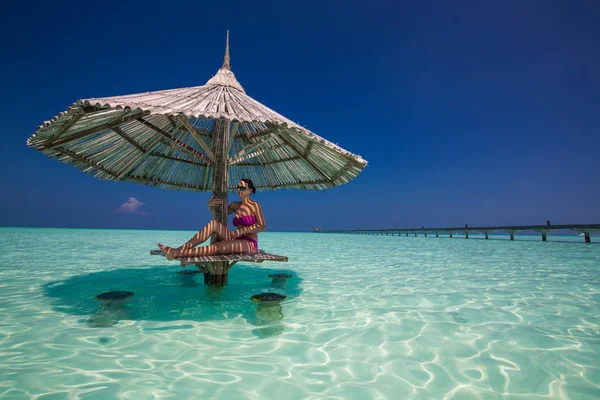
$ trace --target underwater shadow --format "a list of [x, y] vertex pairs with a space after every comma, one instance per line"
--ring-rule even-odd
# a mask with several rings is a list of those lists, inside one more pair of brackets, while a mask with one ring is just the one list
[[[84, 317], [81, 322], [95, 328], [113, 326], [122, 320], [169, 321], [210, 321], [241, 317], [258, 328], [252, 332], [261, 338], [280, 333], [284, 330], [280, 322], [284, 316], [285, 302], [268, 302], [263, 304], [250, 300], [253, 295], [270, 292], [285, 296], [288, 302], [301, 294], [301, 279], [295, 272], [283, 269], [265, 268], [239, 263], [229, 271], [229, 284], [223, 287], [212, 287], [204, 285], [204, 277], [196, 268], [178, 269], [162, 266], [119, 269], [90, 273], [48, 283], [43, 286], [44, 293], [56, 311]], [[155, 329], [181, 329], [192, 326], [179, 325]]]

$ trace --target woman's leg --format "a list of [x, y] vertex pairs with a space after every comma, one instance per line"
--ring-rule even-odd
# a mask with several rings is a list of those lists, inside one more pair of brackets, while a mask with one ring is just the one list
[[245, 240], [234, 240], [230, 241], [218, 242], [210, 245], [193, 248], [183, 249], [174, 249], [167, 246], [159, 245], [169, 260], [178, 257], [191, 257], [215, 255], [237, 253], [246, 253], [253, 254], [257, 252], [253, 244]]
[[254, 254], [256, 250], [251, 242], [244, 240], [233, 240], [229, 241], [219, 242], [210, 245], [204, 246], [183, 250], [178, 251], [176, 257], [187, 257], [204, 256], [225, 254], [238, 253], [245, 253]]
[[217, 235], [219, 241], [223, 241], [236, 240], [232, 232], [226, 226], [215, 220], [212, 220], [201, 230], [189, 240], [184, 244], [177, 249], [180, 250], [184, 250], [193, 248], [207, 240], [213, 233]]
[[181, 251], [192, 249], [207, 240], [213, 233], [216, 234], [220, 241], [228, 241], [235, 240], [235, 237], [231, 231], [225, 226], [216, 220], [212, 220], [201, 230], [183, 245], [176, 249], [171, 247], [165, 246], [157, 242], [158, 247], [163, 251], [167, 259], [171, 260], [176, 257], [180, 257], [174, 252], [182, 250]]

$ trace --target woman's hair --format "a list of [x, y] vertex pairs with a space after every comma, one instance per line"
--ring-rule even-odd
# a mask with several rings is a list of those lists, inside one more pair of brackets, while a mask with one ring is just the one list
[[256, 189], [253, 183], [250, 179], [244, 178], [246, 179], [241, 179], [241, 181], [245, 182], [252, 191], [252, 193], [256, 194]]

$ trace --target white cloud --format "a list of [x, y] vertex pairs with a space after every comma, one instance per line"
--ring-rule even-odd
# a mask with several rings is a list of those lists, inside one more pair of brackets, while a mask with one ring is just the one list
[[143, 215], [152, 215], [138, 209], [145, 204], [134, 197], [130, 197], [127, 202], [123, 203], [116, 211], [117, 212], [123, 213], [127, 213]]

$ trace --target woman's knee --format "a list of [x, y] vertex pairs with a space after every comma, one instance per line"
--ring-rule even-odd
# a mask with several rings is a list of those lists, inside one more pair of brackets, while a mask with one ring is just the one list
[[213, 227], [218, 228], [227, 228], [226, 225], [225, 225], [220, 222], [216, 220], [212, 220], [210, 223]]
[[247, 241], [244, 241], [246, 242], [242, 244], [244, 254], [245, 253], [254, 254], [258, 251], [257, 250], [254, 246], [254, 245]]

